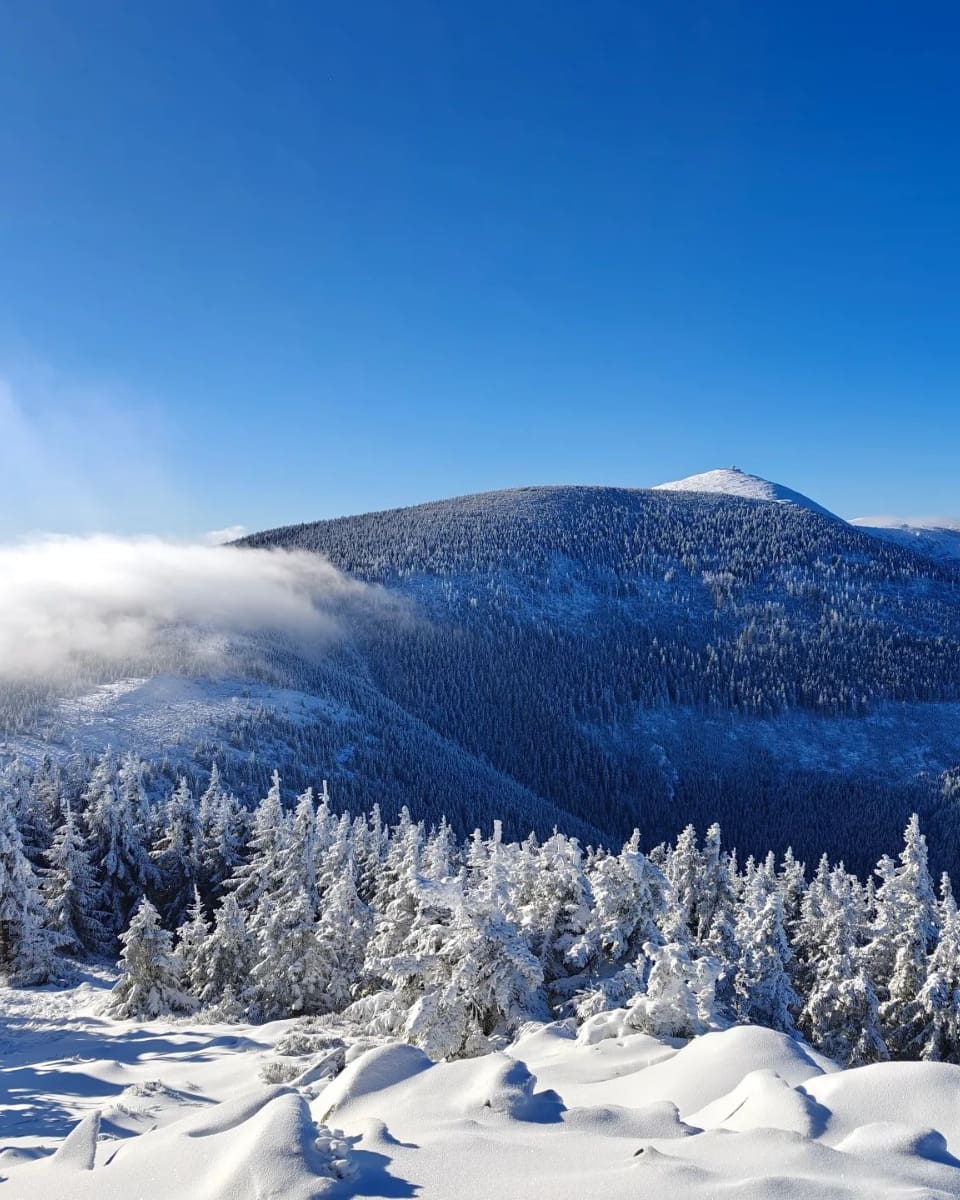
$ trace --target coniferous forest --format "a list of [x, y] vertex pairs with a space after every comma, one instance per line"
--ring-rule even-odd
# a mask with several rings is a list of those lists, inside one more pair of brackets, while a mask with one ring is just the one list
[[6, 772], [0, 809], [0, 969], [9, 981], [32, 985], [62, 975], [70, 957], [119, 956], [121, 972], [109, 1002], [113, 1015], [137, 1018], [196, 1013], [220, 1021], [319, 1016], [364, 1033], [398, 1036], [441, 1058], [476, 1056], [506, 1043], [526, 1021], [624, 1010], [625, 1026], [660, 1037], [686, 1037], [742, 1022], [798, 1034], [844, 1066], [898, 1058], [960, 1062], [960, 919], [948, 875], [934, 881], [918, 819], [910, 818], [897, 856], [884, 856], [867, 879], [824, 857], [808, 867], [790, 853], [740, 860], [715, 824], [699, 834], [690, 825], [673, 842], [647, 846], [636, 831], [619, 849], [585, 845], [561, 832], [508, 842], [500, 824], [461, 840], [446, 821], [427, 827], [405, 810], [387, 827], [377, 809], [356, 818], [336, 810], [325, 789], [284, 801], [278, 775], [257, 805], [246, 808], [213, 772], [199, 797], [182, 777], [161, 803], [150, 802], [145, 785], [146, 765], [135, 756], [106, 753], [85, 771], [63, 771], [47, 761], [35, 772]]

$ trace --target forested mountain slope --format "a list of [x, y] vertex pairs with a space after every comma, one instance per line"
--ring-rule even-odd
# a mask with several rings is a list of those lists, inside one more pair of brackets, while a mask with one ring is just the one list
[[[245, 545], [301, 548], [321, 553], [352, 576], [382, 584], [412, 602], [406, 620], [357, 619], [351, 645], [365, 678], [383, 698], [464, 755], [614, 838], [639, 824], [650, 838], [670, 835], [688, 821], [722, 820], [734, 843], [746, 850], [791, 842], [808, 858], [826, 848], [866, 866], [914, 807], [922, 810], [944, 855], [953, 856], [959, 837], [947, 770], [960, 760], [960, 572], [955, 565], [925, 557], [804, 506], [692, 491], [555, 487], [518, 489], [273, 530], [246, 538]], [[413, 795], [425, 780], [414, 761], [409, 780]]]

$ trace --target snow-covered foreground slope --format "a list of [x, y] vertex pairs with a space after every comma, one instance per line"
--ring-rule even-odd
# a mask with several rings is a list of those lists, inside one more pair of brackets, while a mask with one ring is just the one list
[[[742, 1026], [682, 1043], [625, 1033], [616, 1012], [593, 1019], [578, 1035], [565, 1024], [530, 1027], [504, 1054], [435, 1065], [418, 1050], [398, 1043], [348, 1046], [345, 1068], [329, 1082], [310, 1058], [274, 1058], [271, 1047], [297, 1026], [292, 1021], [263, 1026], [204, 1026], [191, 1022], [122, 1023], [96, 1015], [107, 977], [93, 975], [74, 990], [1, 991], [0, 1198], [130, 1200], [310, 1200], [322, 1196], [415, 1197], [430, 1200], [542, 1197], [554, 1200], [630, 1197], [863, 1198], [960, 1196], [960, 1068], [938, 1064], [883, 1064], [842, 1072], [800, 1043], [768, 1030]], [[259, 1073], [269, 1063], [288, 1063], [288, 1084], [267, 1086]]]
[[736, 467], [729, 467], [699, 473], [680, 480], [659, 484], [652, 490], [679, 491], [721, 494], [770, 502], [791, 503], [837, 520], [834, 514], [806, 496], [785, 486], [745, 472]]

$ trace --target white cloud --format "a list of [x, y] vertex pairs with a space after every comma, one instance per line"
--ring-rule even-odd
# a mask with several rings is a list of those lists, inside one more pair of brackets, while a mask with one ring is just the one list
[[318, 556], [310, 553], [179, 544], [158, 539], [97, 537], [49, 537], [23, 544], [0, 546], [0, 678], [17, 679], [69, 670], [71, 664], [90, 656], [112, 662], [149, 654], [171, 627], [195, 626], [208, 633], [283, 632], [315, 642], [336, 635], [345, 604], [389, 604], [382, 590], [350, 579]]
[[249, 531], [245, 525], [236, 524], [220, 529], [210, 530], [204, 536], [203, 541], [209, 545], [222, 545], [244, 537]]

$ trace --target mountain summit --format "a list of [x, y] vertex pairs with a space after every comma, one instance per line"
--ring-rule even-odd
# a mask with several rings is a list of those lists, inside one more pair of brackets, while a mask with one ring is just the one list
[[743, 471], [737, 467], [728, 467], [692, 475], [681, 480], [658, 484], [654, 490], [685, 491], [704, 493], [716, 493], [763, 501], [794, 504], [835, 520], [840, 518], [806, 496], [782, 485]]

